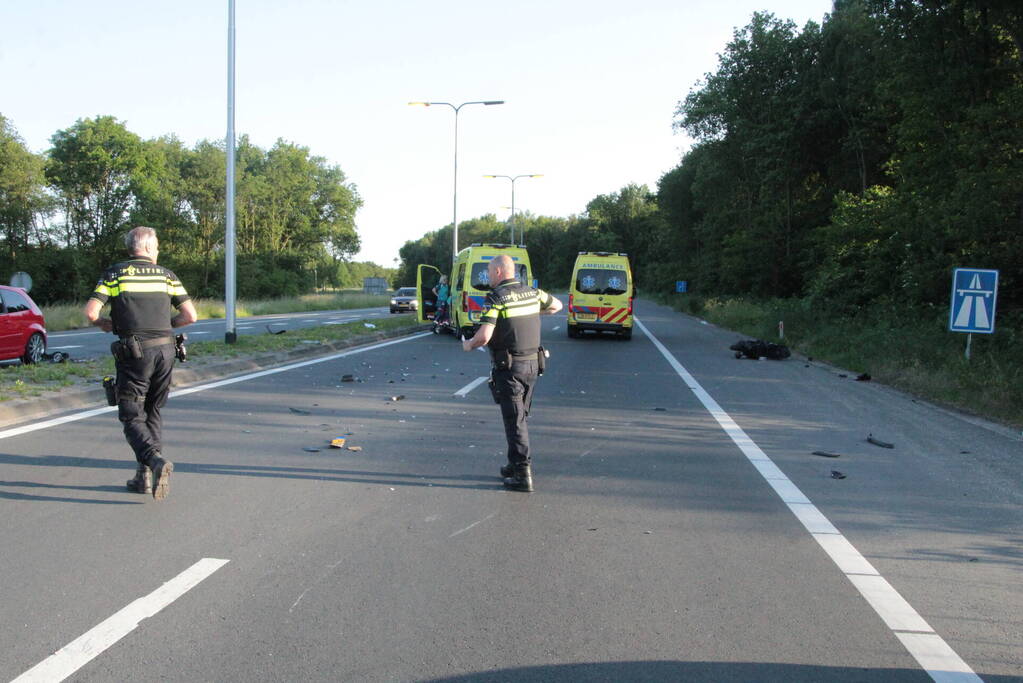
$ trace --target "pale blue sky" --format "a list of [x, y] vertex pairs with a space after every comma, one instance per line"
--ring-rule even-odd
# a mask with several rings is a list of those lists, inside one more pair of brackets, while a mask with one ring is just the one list
[[[236, 132], [267, 148], [279, 137], [305, 146], [342, 168], [365, 200], [357, 219], [363, 249], [357, 258], [393, 266], [400, 245], [450, 222], [452, 215], [453, 115], [449, 107], [408, 107], [407, 101], [507, 100], [505, 106], [465, 106], [459, 116], [459, 220], [490, 213], [507, 218], [511, 183], [481, 175], [543, 173], [544, 177], [516, 182], [516, 209], [557, 216], [581, 213], [594, 195], [613, 192], [630, 183], [655, 184], [692, 142], [671, 128], [676, 104], [715, 63], [735, 28], [747, 25], [754, 10], [766, 10], [803, 26], [807, 20], [821, 22], [832, 0], [586, 0], [523, 0], [513, 3], [447, 1], [237, 0], [237, 69]], [[4, 42], [0, 44], [0, 112], [11, 121], [33, 151], [45, 151], [51, 135], [82, 117], [112, 114], [145, 139], [173, 132], [190, 146], [200, 139], [225, 137], [227, 0], [31, 0], [4, 0]]]

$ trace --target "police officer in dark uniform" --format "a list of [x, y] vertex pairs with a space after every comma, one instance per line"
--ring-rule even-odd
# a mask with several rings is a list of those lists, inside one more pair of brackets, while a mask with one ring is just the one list
[[[162, 457], [162, 409], [168, 397], [176, 351], [172, 328], [182, 327], [197, 321], [196, 311], [185, 289], [172, 271], [157, 264], [158, 242], [155, 230], [140, 225], [127, 233], [124, 241], [133, 258], [112, 266], [102, 275], [84, 309], [85, 316], [93, 324], [119, 337], [110, 347], [115, 357], [118, 416], [138, 464], [135, 478], [127, 482], [128, 490], [140, 493], [151, 493], [157, 501], [167, 496], [173, 463]], [[111, 318], [100, 317], [100, 310], [109, 300], [111, 307]], [[172, 318], [171, 305], [179, 311]]]
[[500, 468], [504, 486], [512, 490], [529, 492], [533, 491], [530, 449], [526, 419], [529, 413], [536, 379], [542, 371], [544, 359], [540, 341], [540, 314], [555, 314], [561, 310], [562, 304], [557, 298], [541, 290], [517, 281], [513, 259], [506, 255], [499, 255], [488, 264], [489, 282], [496, 283], [488, 293], [480, 319], [480, 327], [472, 339], [462, 341], [465, 352], [487, 345], [490, 350], [492, 363], [491, 386], [496, 402], [500, 404], [508, 447], [508, 465]]

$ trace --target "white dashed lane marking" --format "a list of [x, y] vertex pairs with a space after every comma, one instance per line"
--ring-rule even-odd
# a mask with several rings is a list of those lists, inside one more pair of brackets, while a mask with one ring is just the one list
[[225, 559], [203, 558], [180, 574], [165, 583], [150, 594], [136, 600], [15, 679], [11, 683], [54, 683], [65, 679], [134, 630], [140, 622], [155, 615], [230, 561]]

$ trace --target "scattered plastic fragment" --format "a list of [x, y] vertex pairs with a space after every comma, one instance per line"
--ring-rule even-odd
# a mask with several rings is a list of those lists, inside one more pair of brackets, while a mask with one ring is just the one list
[[356, 452], [363, 451], [362, 447], [358, 446], [348, 446], [347, 449], [349, 451]]
[[396, 402], [404, 399], [406, 397], [403, 395], [399, 395], [395, 396], [391, 396], [390, 399], [391, 402]]
[[647, 530], [643, 532], [645, 533], [643, 534], [647, 535], [651, 535], [653, 531]]
[[370, 323], [364, 322], [364, 327], [371, 329], [375, 329], [377, 325]]
[[322, 449], [311, 447], [305, 447], [302, 449], [306, 452], [314, 453], [322, 451], [320, 450]]
[[845, 479], [846, 475], [841, 472], [836, 470], [832, 470], [831, 473], [831, 478], [836, 479]]
[[660, 407], [656, 407], [652, 410], [659, 412], [666, 412], [666, 408]]
[[890, 449], [894, 448], [894, 444], [877, 439], [871, 434], [868, 434], [867, 442], [880, 447]]
[[832, 458], [836, 458], [840, 457], [840, 454], [826, 451], [817, 450], [812, 452], [812, 454], [824, 457]]
[[289, 407], [289, 410], [293, 413], [301, 415], [311, 415], [311, 411], [306, 410], [292, 407]]
[[266, 325], [267, 332], [270, 334], [277, 335], [286, 333], [287, 331], [286, 329], [276, 330], [276, 331], [272, 329], [271, 325]]
[[340, 449], [344, 447], [346, 440], [343, 438], [335, 438], [330, 441], [330, 447]]
[[862, 373], [855, 378], [855, 381], [871, 381], [872, 379], [871, 375], [868, 373]]
[[847, 378], [848, 376], [847, 374], [841, 373], [837, 375], [840, 378]]
[[344, 374], [346, 375], [342, 375], [341, 381], [344, 382], [353, 382], [356, 380], [355, 379], [354, 375], [350, 374]]

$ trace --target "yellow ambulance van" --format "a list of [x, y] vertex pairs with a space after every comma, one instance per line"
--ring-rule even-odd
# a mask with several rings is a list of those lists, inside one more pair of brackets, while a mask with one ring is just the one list
[[[502, 253], [510, 256], [515, 264], [517, 279], [526, 284], [533, 284], [533, 275], [525, 245], [491, 244], [474, 243], [459, 251], [449, 276], [450, 294], [449, 319], [448, 327], [457, 335], [472, 336], [479, 324], [479, 316], [482, 311], [485, 297], [491, 288], [488, 273], [488, 266], [491, 260]], [[441, 270], [433, 265], [419, 264], [417, 271], [418, 318], [421, 323], [429, 322], [436, 308], [436, 297], [432, 291], [440, 278]]]
[[569, 292], [567, 319], [567, 335], [572, 338], [579, 337], [584, 331], [611, 332], [625, 339], [631, 339], [633, 326], [633, 307], [634, 289], [629, 261], [626, 253], [594, 252], [580, 252], [575, 262]]

